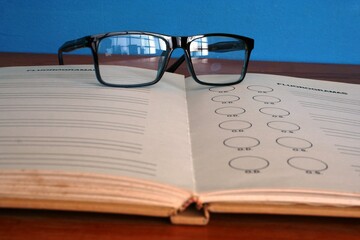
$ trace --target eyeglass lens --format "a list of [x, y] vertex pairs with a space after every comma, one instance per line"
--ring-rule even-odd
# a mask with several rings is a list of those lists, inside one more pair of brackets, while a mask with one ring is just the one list
[[[195, 74], [200, 81], [211, 84], [222, 84], [233, 83], [239, 81], [244, 71], [245, 66], [244, 66], [246, 57], [245, 42], [242, 40], [230, 37], [216, 36], [211, 36], [207, 37], [204, 37], [197, 39], [190, 43], [190, 50], [191, 60]], [[221, 73], [221, 77], [217, 76]]]
[[[165, 41], [161, 38], [149, 35], [127, 34], [108, 37], [101, 40], [98, 47], [98, 57], [99, 69], [102, 80], [110, 84], [123, 85], [132, 85], [148, 83], [154, 81], [157, 77], [163, 65], [167, 52], [167, 46]], [[114, 66], [118, 66], [115, 69]]]

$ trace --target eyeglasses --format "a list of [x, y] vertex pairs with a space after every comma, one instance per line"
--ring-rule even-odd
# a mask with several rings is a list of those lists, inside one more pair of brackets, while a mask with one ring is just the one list
[[[99, 82], [105, 85], [115, 87], [138, 87], [150, 85], [157, 83], [161, 78], [165, 71], [174, 72], [185, 60], [190, 73], [195, 81], [203, 85], [223, 86], [236, 84], [242, 81], [245, 77], [251, 52], [254, 47], [254, 40], [250, 38], [231, 34], [224, 34], [220, 33], [181, 37], [169, 36], [155, 33], [131, 31], [126, 32], [114, 32], [89, 36], [66, 42], [58, 49], [58, 56], [59, 64], [63, 66], [63, 53], [82, 48], [90, 48], [93, 56], [94, 65], [96, 76]], [[175, 48], [182, 48], [185, 53], [167, 68], [168, 63], [172, 61], [171, 56]], [[139, 71], [139, 68], [146, 70]]]

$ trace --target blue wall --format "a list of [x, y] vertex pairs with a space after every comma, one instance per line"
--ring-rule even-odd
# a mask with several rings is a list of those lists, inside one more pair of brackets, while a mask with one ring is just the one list
[[60, 45], [65, 41], [86, 35], [119, 30], [141, 30], [150, 31], [173, 35], [188, 35], [211, 32], [227, 32], [251, 37], [255, 39], [255, 48], [251, 59], [258, 60], [311, 62], [334, 63], [345, 63], [360, 64], [360, 0], [304, 0], [300, 1], [290, 0], [206, 0], [173, 1], [157, 0], [64, 0], [60, 1], [48, 0], [32, 0], [27, 1], [13, 0], [0, 0], [0, 51], [55, 53]]

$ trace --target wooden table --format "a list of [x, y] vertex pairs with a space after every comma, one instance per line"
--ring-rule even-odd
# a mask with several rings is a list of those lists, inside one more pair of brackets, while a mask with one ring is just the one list
[[[34, 239], [38, 240], [45, 239], [109, 239], [113, 240], [118, 239], [233, 239], [340, 239], [360, 239], [360, 219], [320, 217], [268, 215], [226, 214], [212, 214], [210, 224], [204, 227], [194, 226], [179, 226], [171, 225], [168, 219], [148, 217], [109, 214], [54, 211], [6, 209], [0, 209], [0, 239]], [[258, 62], [252, 61], [249, 66], [249, 72], [264, 73], [303, 77], [360, 84], [360, 65], [342, 65], [272, 62]], [[7, 66], [34, 65], [53, 65], [58, 63], [55, 55], [45, 54], [0, 53], [0, 67]], [[186, 68], [182, 67], [177, 71], [185, 74]], [[79, 59], [75, 57], [70, 63], [77, 63]]]

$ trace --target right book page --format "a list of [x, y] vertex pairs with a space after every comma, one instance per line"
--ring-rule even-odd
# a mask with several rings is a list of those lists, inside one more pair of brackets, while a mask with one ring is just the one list
[[[187, 93], [190, 123], [190, 127], [196, 184], [196, 190], [202, 202], [233, 200], [233, 198], [219, 196], [236, 191], [243, 194], [238, 195], [237, 200], [246, 200], [298, 202], [303, 200], [310, 203], [351, 204], [360, 204], [360, 85], [339, 83], [271, 75], [249, 74], [241, 84], [224, 87], [206, 87], [198, 85], [192, 81], [187, 81]], [[315, 193], [325, 194], [319, 199], [315, 197], [306, 198]], [[247, 193], [252, 195], [247, 197]], [[336, 196], [341, 196], [339, 200]]]

